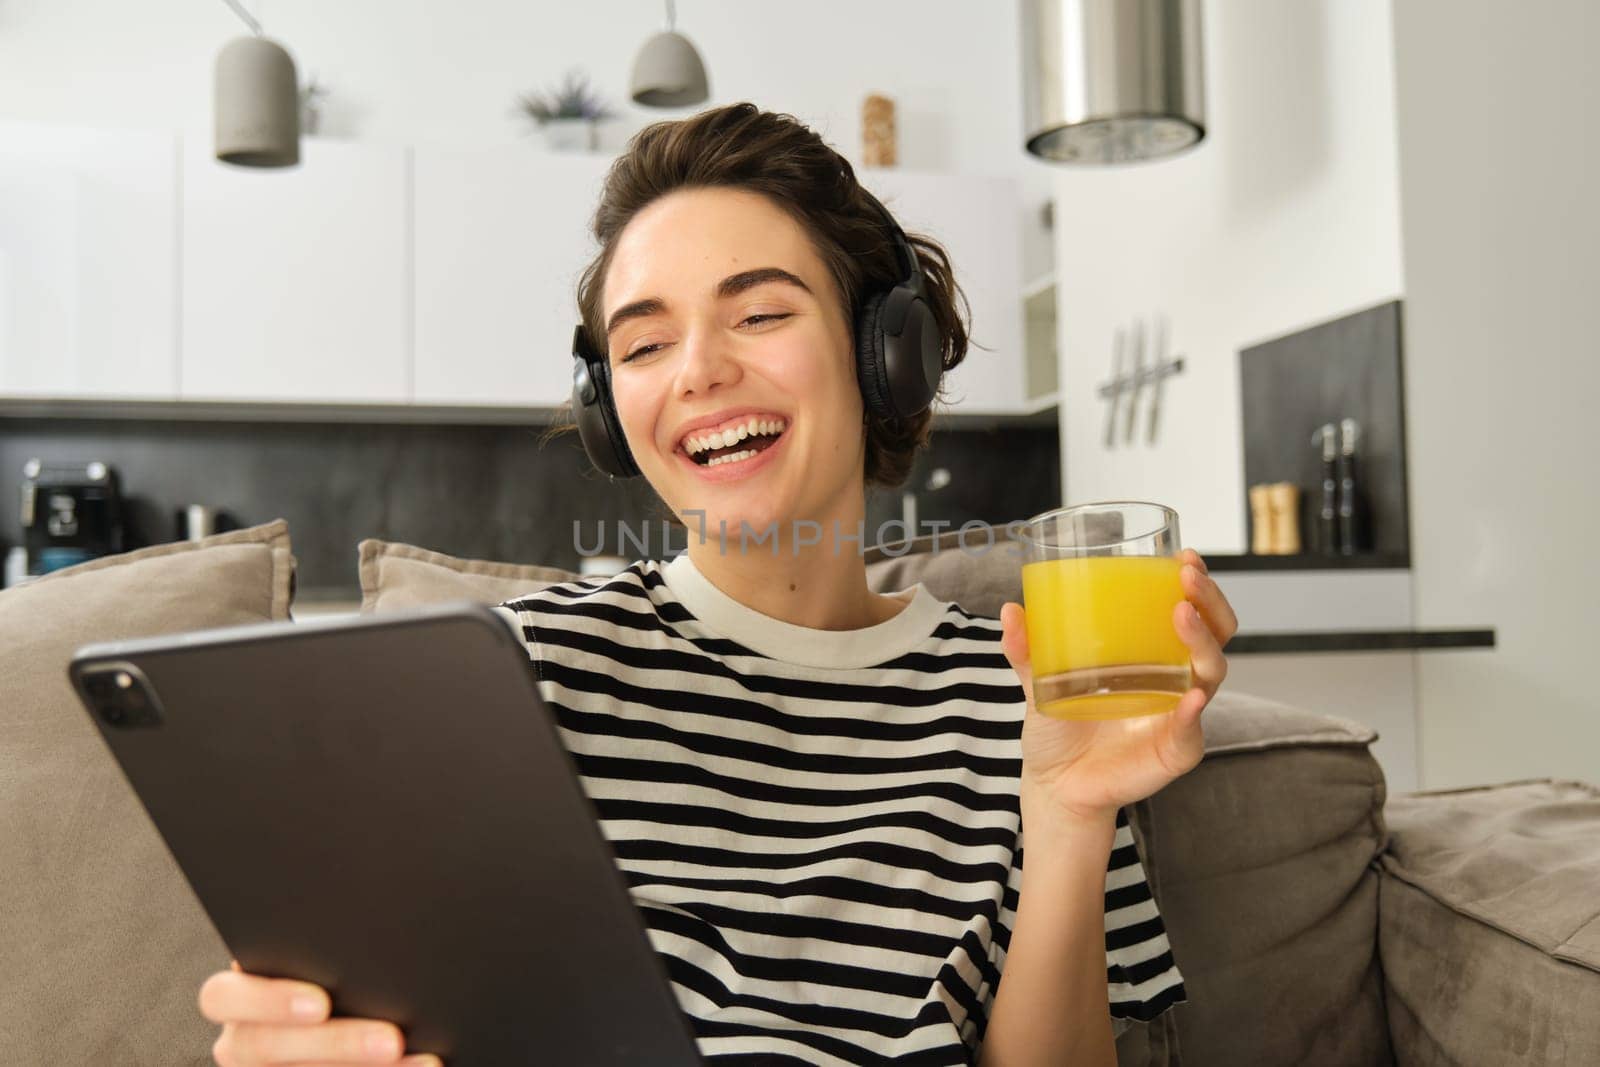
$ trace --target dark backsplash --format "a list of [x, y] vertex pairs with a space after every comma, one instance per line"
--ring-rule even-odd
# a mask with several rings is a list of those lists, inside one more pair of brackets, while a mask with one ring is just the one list
[[[663, 506], [641, 479], [611, 482], [591, 468], [574, 433], [540, 446], [542, 428], [511, 426], [152, 420], [132, 418], [5, 418], [0, 429], [0, 548], [20, 543], [19, 487], [27, 458], [66, 463], [103, 460], [121, 477], [129, 549], [178, 539], [177, 514], [189, 503], [219, 508], [223, 530], [281, 518], [288, 520], [301, 590], [353, 590], [357, 585], [356, 544], [366, 537], [402, 541], [458, 556], [576, 568], [581, 557], [574, 539], [575, 521], [587, 550], [605, 530], [605, 552], [637, 557], [637, 547], [617, 545], [618, 521], [637, 535], [649, 530], [645, 555], [659, 556], [684, 544], [681, 529], [662, 545]], [[1058, 432], [1054, 427], [1017, 426], [1000, 429], [939, 429], [904, 487], [917, 489], [919, 522], [1004, 522], [1056, 506], [1061, 500]], [[901, 515], [901, 489], [868, 493], [868, 534]], [[938, 491], [922, 491], [932, 470], [948, 469], [950, 482]]]
[[1317, 517], [1320, 510], [1322, 477], [1321, 450], [1311, 442], [1318, 426], [1350, 416], [1360, 423], [1357, 463], [1358, 496], [1364, 516], [1364, 550], [1397, 559], [1408, 558], [1410, 549], [1400, 301], [1391, 301], [1240, 350], [1247, 530], [1251, 528], [1247, 486], [1288, 480], [1298, 486], [1302, 545], [1306, 553], [1320, 553]]

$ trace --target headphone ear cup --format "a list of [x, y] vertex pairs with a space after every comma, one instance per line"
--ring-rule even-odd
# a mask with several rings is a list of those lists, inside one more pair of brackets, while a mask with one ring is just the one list
[[[898, 286], [869, 300], [870, 319], [864, 314], [860, 331], [866, 341], [861, 350], [872, 353], [870, 360], [861, 360], [862, 393], [880, 414], [892, 418], [906, 418], [924, 411], [931, 402], [942, 374], [942, 340], [936, 321], [925, 301], [907, 286]], [[892, 324], [898, 324], [898, 329], [891, 332]]]
[[917, 414], [927, 408], [935, 396], [943, 372], [943, 349], [942, 336], [932, 310], [920, 296], [910, 295], [903, 326], [898, 336], [888, 338], [884, 341], [886, 378], [897, 410], [906, 416]]
[[579, 357], [575, 365], [572, 404], [580, 438], [590, 460], [602, 472], [615, 477], [632, 477], [640, 473], [628, 447], [618, 419], [610, 403], [611, 392], [608, 366], [602, 361], [592, 361]]
[[601, 386], [598, 408], [606, 428], [606, 437], [610, 444], [616, 461], [613, 473], [620, 477], [633, 477], [641, 473], [633, 457], [614, 407], [609, 361], [600, 360]]
[[884, 339], [880, 319], [886, 293], [877, 293], [868, 297], [862, 307], [856, 323], [856, 366], [859, 386], [868, 411], [883, 418], [893, 418], [895, 413], [891, 400], [884, 355]]

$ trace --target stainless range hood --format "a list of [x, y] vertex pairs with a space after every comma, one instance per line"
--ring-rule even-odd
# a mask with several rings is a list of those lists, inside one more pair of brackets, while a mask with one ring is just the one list
[[1045, 160], [1072, 163], [1120, 163], [1164, 157], [1199, 142], [1205, 133], [1200, 13], [1200, 0], [1022, 0], [1022, 32], [1027, 151]]

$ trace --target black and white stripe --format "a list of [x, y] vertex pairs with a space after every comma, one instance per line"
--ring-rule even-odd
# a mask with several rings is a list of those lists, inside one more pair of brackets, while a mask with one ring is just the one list
[[[542, 696], [548, 701], [705, 1056], [715, 1062], [851, 1064], [893, 1058], [913, 1063], [958, 1064], [974, 1058], [1004, 964], [1022, 873], [1018, 784], [1024, 695], [1000, 649], [1000, 623], [935, 600], [920, 586], [903, 594], [909, 608], [849, 647], [861, 666], [827, 667], [773, 653], [784, 638], [824, 633], [788, 627], [722, 597], [681, 557], [669, 566], [642, 560], [616, 576], [561, 583], [501, 605], [527, 644]], [[1106, 884], [1107, 979], [1113, 1017], [1148, 1020], [1184, 995], [1127, 823], [1120, 819]]]

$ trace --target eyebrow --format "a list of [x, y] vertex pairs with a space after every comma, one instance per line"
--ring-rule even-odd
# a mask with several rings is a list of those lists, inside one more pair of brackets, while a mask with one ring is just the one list
[[[741, 272], [724, 278], [717, 286], [716, 295], [718, 299], [728, 299], [756, 286], [771, 282], [783, 282], [797, 287], [809, 294], [813, 291], [800, 277], [786, 270], [775, 267], [764, 267]], [[608, 337], [620, 326], [629, 320], [658, 314], [666, 310], [666, 303], [658, 298], [648, 298], [625, 305], [614, 312], [607, 323], [606, 333]]]

